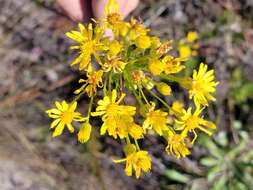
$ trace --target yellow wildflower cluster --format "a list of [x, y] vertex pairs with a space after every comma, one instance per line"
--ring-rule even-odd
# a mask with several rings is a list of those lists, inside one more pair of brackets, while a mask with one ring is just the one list
[[189, 58], [197, 55], [197, 49], [199, 48], [198, 37], [199, 39], [198, 33], [194, 31], [189, 31], [191, 32], [188, 32], [186, 37], [183, 39], [179, 41], [178, 45], [178, 49], [180, 57], [185, 58]]
[[[83, 77], [78, 82], [82, 84], [79, 89], [75, 89], [76, 96], [70, 104], [65, 101], [55, 103], [56, 108], [52, 108], [47, 111], [48, 116], [55, 119], [50, 126], [54, 131], [52, 136], [55, 137], [62, 134], [66, 125], [71, 134], [78, 128], [77, 138], [80, 143], [84, 143], [89, 140], [93, 129], [91, 119], [93, 117], [100, 117], [102, 124], [100, 130], [101, 135], [107, 134], [115, 139], [125, 140], [125, 158], [113, 161], [117, 163], [126, 162], [126, 175], [131, 176], [134, 170], [137, 178], [141, 176], [141, 171], [148, 173], [151, 169], [151, 158], [148, 152], [140, 148], [139, 139], [143, 139], [147, 135], [158, 135], [166, 140], [168, 144], [165, 149], [168, 154], [178, 158], [187, 156], [197, 137], [197, 133], [201, 131], [210, 136], [216, 127], [214, 123], [203, 118], [203, 110], [208, 106], [208, 102], [216, 100], [213, 95], [219, 82], [214, 82], [214, 70], [208, 70], [207, 64], [201, 63], [198, 70], [193, 70], [193, 77], [183, 77], [181, 73], [188, 65], [184, 63], [189, 57], [188, 53], [186, 57], [186, 51], [179, 48], [179, 56], [172, 55], [168, 52], [173, 48], [171, 41], [161, 41], [158, 37], [149, 35], [149, 30], [138, 20], [132, 19], [128, 22], [122, 20], [122, 16], [117, 11], [117, 4], [114, 0], [110, 0], [105, 9], [106, 18], [95, 21], [86, 27], [80, 23], [78, 31], [67, 32], [66, 35], [76, 43], [69, 48], [78, 51], [79, 55], [70, 65], [78, 65]], [[175, 101], [169, 105], [166, 99], [173, 95], [173, 88], [169, 85], [176, 82], [189, 92], [189, 100], [193, 99], [193, 105], [185, 109], [182, 103]], [[76, 111], [78, 101], [85, 94], [89, 97], [90, 101], [85, 117]], [[194, 44], [199, 37], [196, 33], [190, 32], [182, 43]], [[108, 37], [104, 35], [109, 29], [113, 35]], [[130, 95], [128, 101], [124, 102], [126, 94]], [[103, 96], [97, 94], [100, 88]], [[125, 103], [132, 101], [131, 106]], [[80, 123], [73, 126], [73, 122]]]

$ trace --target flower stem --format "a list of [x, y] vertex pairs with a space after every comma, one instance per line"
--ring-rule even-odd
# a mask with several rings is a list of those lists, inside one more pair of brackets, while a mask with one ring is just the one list
[[140, 149], [140, 148], [137, 140], [135, 139], [134, 138], [135, 144], [136, 145], [138, 152]]
[[88, 123], [89, 121], [90, 115], [92, 107], [94, 97], [92, 96], [91, 95], [90, 103], [89, 104], [87, 116], [88, 118]]
[[180, 82], [182, 80], [179, 78], [171, 75], [161, 74], [160, 73], [160, 77], [167, 80], [176, 82]]
[[127, 144], [131, 144], [131, 142], [129, 136], [127, 134], [126, 139]]
[[103, 87], [103, 90], [104, 96], [107, 96], [107, 83], [108, 77], [108, 73], [106, 73], [105, 80]]
[[84, 90], [76, 96], [73, 100], [72, 103], [78, 101], [82, 96], [83, 94], [84, 96], [85, 91]]
[[146, 103], [150, 106], [150, 104], [147, 99], [144, 93], [143, 94], [143, 90], [139, 87], [139, 91], [140, 91], [142, 96]]
[[143, 103], [140, 97], [136, 92], [137, 91], [133, 90], [134, 96], [135, 94], [136, 99], [141, 106], [143, 105]]
[[109, 92], [111, 95], [112, 85], [112, 71], [110, 71], [109, 78], [109, 85], [108, 83]]
[[150, 90], [146, 88], [150, 94], [160, 101], [166, 108], [170, 109], [170, 106], [163, 100], [153, 92]]

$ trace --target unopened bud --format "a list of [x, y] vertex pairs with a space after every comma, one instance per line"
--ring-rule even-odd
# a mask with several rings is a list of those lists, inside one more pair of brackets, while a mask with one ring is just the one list
[[150, 37], [149, 37], [145, 35], [140, 35], [140, 36], [136, 38], [136, 46], [142, 49], [145, 49], [150, 47], [151, 46], [151, 42]]
[[163, 82], [161, 82], [157, 84], [156, 87], [157, 89], [162, 95], [167, 96], [171, 95], [171, 87], [165, 83]]

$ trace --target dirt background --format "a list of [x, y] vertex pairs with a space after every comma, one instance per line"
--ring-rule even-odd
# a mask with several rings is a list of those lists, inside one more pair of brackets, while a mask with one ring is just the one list
[[[125, 176], [123, 165], [116, 165], [112, 163], [112, 156], [122, 156], [120, 143], [106, 137], [100, 137], [94, 144], [82, 145], [78, 144], [74, 136], [66, 134], [52, 141], [49, 131], [49, 120], [44, 112], [55, 100], [71, 98], [71, 93], [77, 82], [79, 75], [78, 71], [69, 67], [68, 63], [73, 59], [74, 55], [68, 49], [69, 42], [63, 34], [77, 25], [68, 19], [54, 2], [50, 0], [0, 0], [0, 143], [0, 190], [81, 190], [117, 189], [126, 190], [143, 189], [147, 190], [166, 189], [185, 189], [194, 182], [200, 190], [209, 189], [213, 186], [205, 178], [208, 169], [199, 162], [200, 157], [209, 154], [198, 144], [189, 158], [178, 160], [168, 156], [164, 151], [164, 142], [159, 139], [149, 137], [143, 146], [148, 147], [152, 154], [153, 164], [152, 172], [138, 180]], [[151, 27], [152, 33], [168, 39], [182, 39], [190, 29], [200, 33], [200, 46], [198, 59], [202, 60], [215, 69], [217, 78], [220, 83], [216, 96], [218, 101], [209, 107], [208, 115], [211, 120], [216, 121], [220, 131], [224, 132], [228, 138], [228, 149], [240, 143], [239, 132], [232, 126], [239, 125], [252, 137], [253, 110], [252, 91], [250, 86], [253, 80], [253, 0], [244, 0], [145, 0], [139, 6], [134, 12], [132, 16], [141, 18], [146, 26]], [[182, 181], [172, 179], [165, 174], [168, 168], [174, 168], [191, 178], [185, 185]], [[85, 99], [81, 102], [80, 111], [85, 112], [87, 103]], [[253, 148], [252, 140], [248, 143], [247, 148]], [[95, 131], [94, 136], [99, 136]]]

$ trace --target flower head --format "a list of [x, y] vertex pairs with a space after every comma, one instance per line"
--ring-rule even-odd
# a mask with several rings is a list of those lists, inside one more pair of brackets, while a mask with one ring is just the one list
[[134, 82], [136, 84], [141, 84], [141, 82], [145, 79], [145, 75], [143, 71], [141, 70], [136, 70], [131, 73], [131, 78]]
[[193, 98], [196, 105], [201, 105], [208, 106], [208, 100], [214, 101], [216, 100], [215, 97], [214, 97], [210, 94], [213, 93], [217, 90], [216, 89], [215, 87], [220, 83], [214, 81], [214, 70], [211, 70], [207, 71], [208, 68], [206, 64], [201, 63], [198, 71], [194, 70], [192, 79], [188, 80], [189, 79], [186, 79], [185, 84], [181, 84], [189, 90], [189, 95], [191, 100]]
[[122, 50], [122, 46], [117, 40], [113, 40], [110, 44], [109, 47], [109, 51], [110, 55], [115, 56], [121, 52]]
[[198, 33], [195, 31], [191, 31], [187, 33], [187, 37], [186, 38], [187, 42], [191, 43], [195, 42], [198, 38]]
[[107, 17], [107, 20], [106, 20], [109, 24], [113, 25], [120, 24], [118, 23], [122, 22], [122, 17], [118, 12], [118, 5], [116, 1], [114, 0], [109, 0], [109, 1], [105, 8], [105, 13]]
[[122, 73], [127, 63], [123, 61], [122, 60], [121, 58], [114, 56], [110, 57], [112, 56], [108, 56], [106, 61], [102, 66], [102, 67], [105, 72], [108, 72], [112, 70], [116, 73]]
[[178, 49], [180, 57], [184, 58], [188, 58], [192, 56], [196, 56], [198, 54], [197, 51], [198, 47], [199, 49], [198, 37], [199, 39], [198, 33], [194, 31], [189, 31], [191, 32], [188, 32], [186, 37], [182, 40], [180, 41], [178, 45]]
[[180, 44], [178, 48], [180, 57], [184, 58], [188, 59], [187, 58], [191, 57], [192, 53], [192, 51], [191, 47], [187, 44]]
[[96, 108], [96, 112], [91, 113], [93, 117], [94, 116], [102, 116], [103, 124], [100, 131], [101, 135], [105, 134], [106, 131], [108, 131], [109, 135], [114, 136], [112, 137], [117, 138], [118, 135], [121, 139], [127, 136], [129, 132], [129, 127], [138, 127], [135, 125], [130, 125], [128, 124], [133, 124], [134, 120], [133, 119], [133, 115], [135, 115], [136, 109], [136, 108], [132, 106], [120, 105], [119, 104], [123, 99], [125, 95], [126, 94], [122, 94], [120, 98], [116, 101], [117, 97], [117, 93], [115, 89], [114, 91], [113, 89], [111, 97], [107, 96], [104, 97], [103, 100], [99, 100], [98, 103], [98, 107]]
[[126, 158], [118, 160], [114, 160], [115, 164], [116, 163], [126, 162], [126, 165], [125, 172], [127, 176], [132, 176], [133, 171], [132, 170], [134, 169], [136, 177], [137, 178], [139, 178], [142, 170], [144, 172], [149, 172], [151, 169], [151, 159], [147, 151], [139, 150], [137, 151], [134, 145], [130, 144], [132, 145], [127, 145], [128, 147], [127, 146], [128, 151], [126, 153]]
[[104, 46], [101, 40], [103, 37], [103, 33], [104, 35], [103, 29], [99, 26], [97, 25], [95, 29], [93, 29], [92, 24], [89, 24], [87, 29], [85, 28], [83, 24], [79, 23], [79, 27], [80, 31], [74, 31], [68, 32], [67, 31], [66, 36], [80, 44], [69, 47], [72, 49], [76, 49], [79, 50], [80, 55], [70, 64], [73, 65], [78, 64], [80, 63], [79, 67], [80, 71], [88, 68], [89, 72], [92, 68], [91, 63], [91, 57], [93, 54], [99, 63], [101, 62], [99, 58], [98, 53], [100, 50], [104, 50]]
[[148, 67], [150, 72], [155, 76], [157, 76], [161, 74], [164, 70], [165, 69], [165, 65], [164, 62], [163, 62], [158, 59], [151, 59], [149, 62], [149, 63]]
[[192, 140], [192, 144], [193, 144], [197, 137], [197, 134], [195, 130], [198, 129], [204, 132], [210, 136], [212, 135], [212, 132], [207, 129], [216, 129], [216, 125], [213, 122], [209, 121], [206, 120], [201, 117], [200, 118], [201, 111], [204, 109], [200, 109], [197, 105], [195, 112], [193, 113], [192, 114], [192, 109], [191, 107], [187, 109], [188, 110], [183, 109], [181, 114], [179, 115], [177, 120], [176, 121], [176, 126], [177, 124], [176, 130], [183, 130], [182, 134], [186, 136], [188, 132], [193, 132], [194, 134], [194, 139]]
[[130, 26], [129, 37], [131, 40], [135, 40], [138, 36], [143, 35], [141, 36], [146, 36], [148, 31], [150, 30], [148, 29], [146, 29], [142, 23], [141, 23], [137, 20], [132, 18], [130, 21]]
[[182, 114], [184, 108], [183, 107], [183, 103], [178, 101], [177, 101], [173, 102], [173, 103], [171, 107], [169, 113], [171, 114], [169, 115], [174, 115], [178, 116], [178, 115]]
[[190, 154], [190, 152], [187, 146], [185, 137], [181, 135], [174, 133], [173, 133], [169, 135], [168, 140], [168, 146], [166, 148], [167, 153], [173, 155], [177, 157], [177, 158], [184, 157]]
[[143, 126], [144, 130], [148, 129], [152, 129], [158, 134], [161, 136], [163, 133], [163, 131], [167, 131], [170, 130], [169, 126], [167, 124], [170, 122], [168, 118], [168, 113], [160, 110], [155, 110], [155, 105], [153, 102], [152, 105], [149, 110], [147, 114], [146, 113], [146, 118], [144, 122], [143, 121]]
[[160, 44], [156, 49], [156, 53], [159, 54], [163, 55], [164, 54], [168, 52], [172, 49], [172, 42], [171, 41], [167, 41], [165, 42]]
[[162, 60], [163, 65], [164, 63], [164, 70], [165, 74], [174, 74], [179, 72], [185, 68], [184, 64], [183, 66], [182, 63], [183, 62], [187, 60], [184, 58], [174, 58], [173, 56], [167, 55], [169, 56], [165, 56]]
[[135, 42], [136, 46], [142, 49], [145, 49], [150, 47], [151, 45], [151, 41], [149, 36], [145, 35], [142, 35], [138, 36], [135, 40]]
[[74, 92], [75, 94], [79, 94], [81, 91], [85, 90], [89, 97], [93, 96], [97, 91], [97, 86], [101, 88], [103, 86], [102, 79], [103, 72], [102, 70], [98, 70], [98, 71], [90, 73], [87, 74], [88, 78], [89, 79], [83, 80], [85, 79], [81, 79], [80, 78], [79, 83], [84, 83], [81, 87]]
[[105, 10], [106, 19], [103, 21], [101, 22], [103, 23], [109, 28], [113, 31], [114, 35], [117, 36], [120, 34], [123, 36], [125, 36], [127, 32], [129, 27], [128, 26], [129, 24], [123, 21], [121, 14], [119, 14], [118, 9], [118, 5], [116, 1], [114, 0], [109, 0], [108, 4], [106, 5]]
[[50, 109], [46, 111], [49, 117], [55, 119], [51, 124], [50, 128], [55, 128], [55, 129], [52, 135], [54, 137], [61, 135], [64, 129], [65, 125], [66, 125], [68, 129], [72, 134], [74, 131], [74, 127], [72, 126], [72, 122], [75, 121], [85, 121], [85, 117], [84, 119], [79, 112], [75, 112], [75, 110], [77, 106], [77, 102], [75, 102], [71, 104], [69, 104], [64, 101], [63, 100], [60, 104], [58, 101], [55, 102], [56, 108]]

